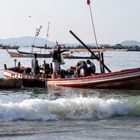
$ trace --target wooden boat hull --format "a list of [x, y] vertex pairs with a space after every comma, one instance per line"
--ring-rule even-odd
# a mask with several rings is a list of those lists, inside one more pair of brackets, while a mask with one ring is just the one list
[[[17, 51], [15, 52], [14, 50], [14, 52], [7, 50], [8, 54], [12, 57], [34, 57], [34, 54], [33, 53], [23, 52]], [[79, 56], [67, 55], [62, 56], [66, 59], [96, 59], [92, 56], [93, 57], [83, 56]], [[38, 58], [51, 58], [52, 56], [52, 54], [43, 54], [39, 53], [37, 54]]]
[[1, 78], [0, 81], [0, 89], [8, 89], [21, 88], [22, 84], [22, 80], [20, 79], [5, 79]]
[[[120, 89], [140, 89], [140, 69], [132, 69], [134, 70], [129, 70], [117, 72], [114, 72], [106, 74], [102, 74], [90, 76], [89, 77], [79, 78], [72, 79], [67, 81], [68, 80], [58, 80], [60, 79], [53, 81], [55, 80], [48, 81], [48, 85], [53, 86], [61, 86], [76, 87], [80, 87], [85, 88], [83, 87], [94, 88], [106, 88], [111, 89], [109, 88]], [[137, 71], [134, 71], [135, 70]]]
[[45, 87], [45, 82], [41, 80], [37, 79], [23, 79], [25, 78], [19, 79], [14, 78], [10, 79], [5, 79], [1, 78], [0, 81], [0, 89], [13, 89], [25, 87]]
[[12, 57], [25, 57], [23, 55], [18, 52], [15, 52], [14, 50], [14, 52], [7, 50], [8, 54]]
[[[8, 54], [12, 57], [34, 57], [34, 54], [33, 53], [23, 52], [16, 51], [16, 53], [14, 50], [14, 52], [7, 50]], [[38, 53], [37, 56], [38, 54], [38, 58], [50, 58], [51, 56], [51, 54], [42, 54]]]
[[[140, 68], [136, 68], [134, 69], [122, 70], [122, 71], [106, 73], [104, 74], [96, 74], [89, 76], [85, 77], [69, 78], [59, 78], [55, 79], [49, 78], [40, 77], [40, 79], [45, 80], [46, 84], [46, 86], [55, 86], [72, 87], [90, 88], [103, 88], [126, 89], [140, 89]], [[8, 71], [8, 69], [4, 71], [4, 77], [7, 78], [24, 78], [29, 79], [34, 78], [30, 75], [26, 75], [16, 72], [13, 71], [9, 69]]]
[[[18, 53], [22, 54], [24, 58], [25, 57], [34, 57], [34, 53], [27, 52], [23, 52], [18, 50]], [[50, 52], [49, 54], [37, 53], [37, 57], [40, 58], [50, 58], [51, 56]]]

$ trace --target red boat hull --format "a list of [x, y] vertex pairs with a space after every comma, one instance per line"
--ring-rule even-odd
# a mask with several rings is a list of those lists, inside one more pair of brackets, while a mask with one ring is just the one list
[[[47, 86], [55, 86], [72, 87], [90, 88], [106, 88], [111, 89], [109, 88], [120, 89], [140, 89], [140, 68], [136, 68], [134, 69], [122, 70], [122, 71], [106, 73], [104, 74], [96, 74], [89, 76], [85, 77], [69, 78], [59, 78], [55, 79], [49, 78], [40, 77], [40, 79], [45, 80]], [[15, 72], [11, 69], [8, 69], [4, 71], [4, 77], [7, 78], [30, 78], [28, 79], [34, 78], [30, 75], [25, 75], [21, 73]]]

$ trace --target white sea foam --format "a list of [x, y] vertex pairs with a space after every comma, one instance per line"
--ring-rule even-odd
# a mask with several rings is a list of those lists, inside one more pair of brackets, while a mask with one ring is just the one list
[[66, 98], [62, 98], [54, 100], [40, 99], [27, 99], [23, 101], [15, 103], [10, 102], [6, 103], [4, 103], [0, 102], [0, 117], [1, 121], [6, 120], [17, 120], [21, 119], [26, 120], [50, 120], [67, 119], [65, 118], [74, 119], [89, 119], [94, 118], [96, 119], [107, 118], [118, 115], [126, 115], [133, 107], [134, 106], [124, 101], [119, 100], [115, 99], [103, 99], [96, 97], [78, 97], [76, 98], [72, 98], [70, 99]]

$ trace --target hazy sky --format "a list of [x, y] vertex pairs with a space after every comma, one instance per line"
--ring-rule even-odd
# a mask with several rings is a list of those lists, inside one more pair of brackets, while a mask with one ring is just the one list
[[[40, 37], [46, 38], [46, 35], [48, 22], [50, 22], [49, 40], [61, 42], [66, 43], [78, 43], [69, 32], [70, 29], [76, 34], [86, 43], [95, 43], [93, 33], [90, 14], [89, 10], [89, 6], [86, 4], [86, 0], [0, 0], [0, 38], [18, 37], [25, 36], [34, 36], [35, 30], [41, 25], [43, 26], [42, 30], [40, 34]], [[136, 40], [140, 41], [140, 0], [91, 0], [91, 6], [96, 30], [97, 38], [99, 43], [118, 43], [124, 40]]]

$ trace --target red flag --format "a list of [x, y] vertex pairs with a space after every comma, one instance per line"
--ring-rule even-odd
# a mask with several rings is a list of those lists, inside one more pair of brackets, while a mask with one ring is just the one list
[[90, 4], [90, 0], [87, 0], [87, 4], [89, 5]]

